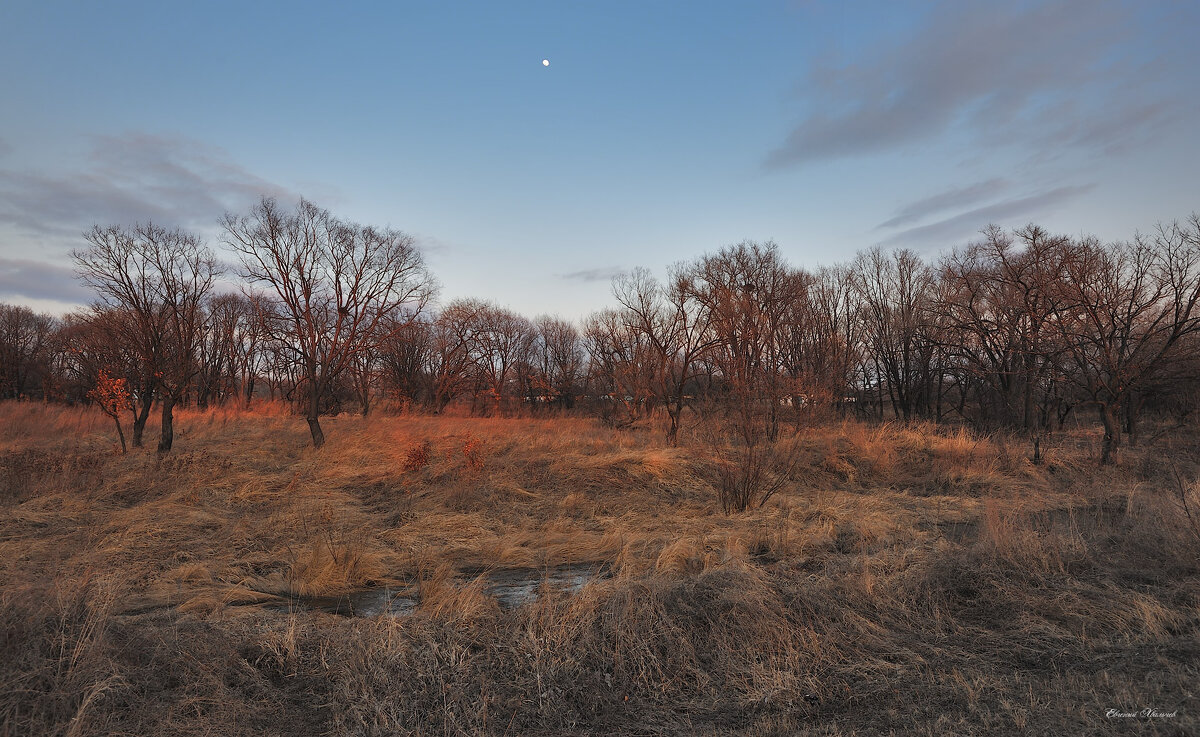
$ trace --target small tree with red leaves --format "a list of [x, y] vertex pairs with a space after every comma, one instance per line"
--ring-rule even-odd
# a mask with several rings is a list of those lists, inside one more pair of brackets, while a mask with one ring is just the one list
[[100, 370], [95, 388], [88, 392], [87, 396], [98, 404], [102, 411], [113, 419], [117, 429], [121, 444], [123, 454], [127, 452], [126, 443], [119, 417], [120, 413], [127, 410], [131, 407], [131, 398], [127, 388], [125, 379], [109, 376], [106, 371]]

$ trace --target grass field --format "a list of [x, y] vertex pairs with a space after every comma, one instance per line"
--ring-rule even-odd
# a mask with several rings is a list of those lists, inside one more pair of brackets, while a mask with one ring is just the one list
[[[110, 419], [88, 409], [9, 403], [0, 407], [0, 735], [789, 734], [1195, 734], [1200, 730], [1200, 538], [1183, 511], [1176, 474], [1192, 481], [1200, 467], [1199, 434], [1177, 428], [1127, 450], [1118, 469], [1098, 467], [1099, 433], [1082, 429], [1052, 437], [1044, 464], [1032, 465], [1025, 440], [943, 427], [830, 423], [799, 434], [800, 475], [762, 508], [726, 516], [716, 496], [713, 463], [699, 441], [668, 448], [658, 431], [617, 431], [583, 418], [495, 419], [386, 415], [324, 419], [329, 444], [312, 451], [303, 421], [270, 404], [254, 412], [178, 412], [175, 452], [160, 460], [151, 449], [119, 455]], [[608, 571], [575, 594], [547, 592], [526, 605], [504, 609], [488, 594], [481, 571], [546, 567], [595, 562]], [[408, 617], [353, 618], [272, 606], [381, 587], [412, 589], [420, 602]], [[1109, 717], [1150, 708], [1175, 716]]]

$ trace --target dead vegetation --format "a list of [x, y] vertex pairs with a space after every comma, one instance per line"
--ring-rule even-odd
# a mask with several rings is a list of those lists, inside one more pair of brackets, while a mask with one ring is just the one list
[[[717, 462], [685, 436], [673, 447], [659, 434], [612, 430], [588, 419], [479, 419], [414, 416], [335, 417], [324, 449], [307, 448], [304, 429], [281, 412], [176, 411], [177, 454], [117, 453], [104, 415], [67, 407], [0, 404], [0, 614], [5, 634], [0, 660], [0, 735], [179, 734], [746, 734], [1186, 734], [1200, 726], [1194, 689], [1200, 660], [1200, 548], [1182, 503], [1194, 504], [1198, 460], [1191, 436], [1168, 437], [1171, 459], [1131, 447], [1117, 469], [1095, 467], [1096, 436], [1066, 432], [1047, 441], [1037, 466], [1024, 440], [927, 425], [830, 424], [797, 435], [795, 477], [762, 507], [729, 516], [721, 510]], [[545, 591], [536, 601], [510, 610], [499, 607], [474, 571], [603, 561], [612, 573], [573, 595]], [[421, 600], [411, 616], [355, 619], [315, 613], [285, 615], [262, 604], [384, 586], [410, 586]], [[1104, 717], [1109, 708], [1132, 711], [1150, 707], [1179, 715], [1135, 724]]]

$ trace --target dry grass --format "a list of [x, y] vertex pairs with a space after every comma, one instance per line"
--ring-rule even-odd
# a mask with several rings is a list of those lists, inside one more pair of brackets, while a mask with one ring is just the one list
[[[929, 426], [841, 424], [811, 429], [800, 437], [800, 480], [761, 508], [730, 517], [720, 512], [714, 465], [698, 446], [665, 447], [657, 435], [614, 431], [586, 419], [483, 419], [411, 416], [330, 417], [324, 450], [308, 449], [305, 426], [276, 405], [256, 411], [179, 412], [176, 453], [160, 461], [151, 450], [119, 455], [106, 417], [78, 408], [0, 403], [0, 617], [6, 632], [0, 664], [0, 734], [806, 734], [1187, 733], [1200, 725], [1194, 691], [1200, 659], [1200, 554], [1177, 493], [1151, 449], [1130, 450], [1121, 469], [1101, 475], [1089, 461], [1089, 433], [1060, 435], [1037, 467], [1020, 440]], [[551, 593], [514, 610], [501, 610], [470, 571], [604, 561], [613, 574], [573, 595]], [[260, 605], [284, 598], [327, 596], [382, 585], [415, 587], [421, 602], [411, 617], [355, 620], [319, 614], [286, 615]], [[1178, 718], [1129, 724], [1104, 719], [1106, 708], [1179, 710]], [[1175, 438], [1169, 462], [1193, 479], [1199, 466], [1194, 441]]]

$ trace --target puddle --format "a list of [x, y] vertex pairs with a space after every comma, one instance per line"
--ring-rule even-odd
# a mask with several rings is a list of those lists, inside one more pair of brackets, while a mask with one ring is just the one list
[[[544, 585], [555, 591], [571, 594], [576, 593], [591, 580], [609, 576], [607, 565], [594, 563], [580, 563], [541, 568], [474, 569], [463, 572], [463, 580], [468, 581], [482, 576], [485, 594], [495, 598], [502, 609], [510, 609], [536, 600]], [[412, 587], [398, 590], [384, 588], [362, 590], [335, 597], [298, 597], [263, 605], [268, 610], [282, 612], [314, 611], [349, 617], [406, 616], [414, 612], [419, 603], [419, 597]]]
[[510, 609], [535, 600], [544, 584], [553, 590], [571, 594], [576, 593], [592, 579], [607, 577], [608, 567], [593, 563], [581, 563], [542, 568], [497, 569], [483, 572], [485, 592], [496, 599], [502, 609]]
[[293, 612], [312, 611], [350, 617], [403, 616], [413, 613], [419, 601], [416, 596], [406, 591], [397, 591], [384, 588], [361, 590], [334, 597], [296, 597], [280, 602], [274, 602], [264, 606], [269, 610], [289, 613]]

